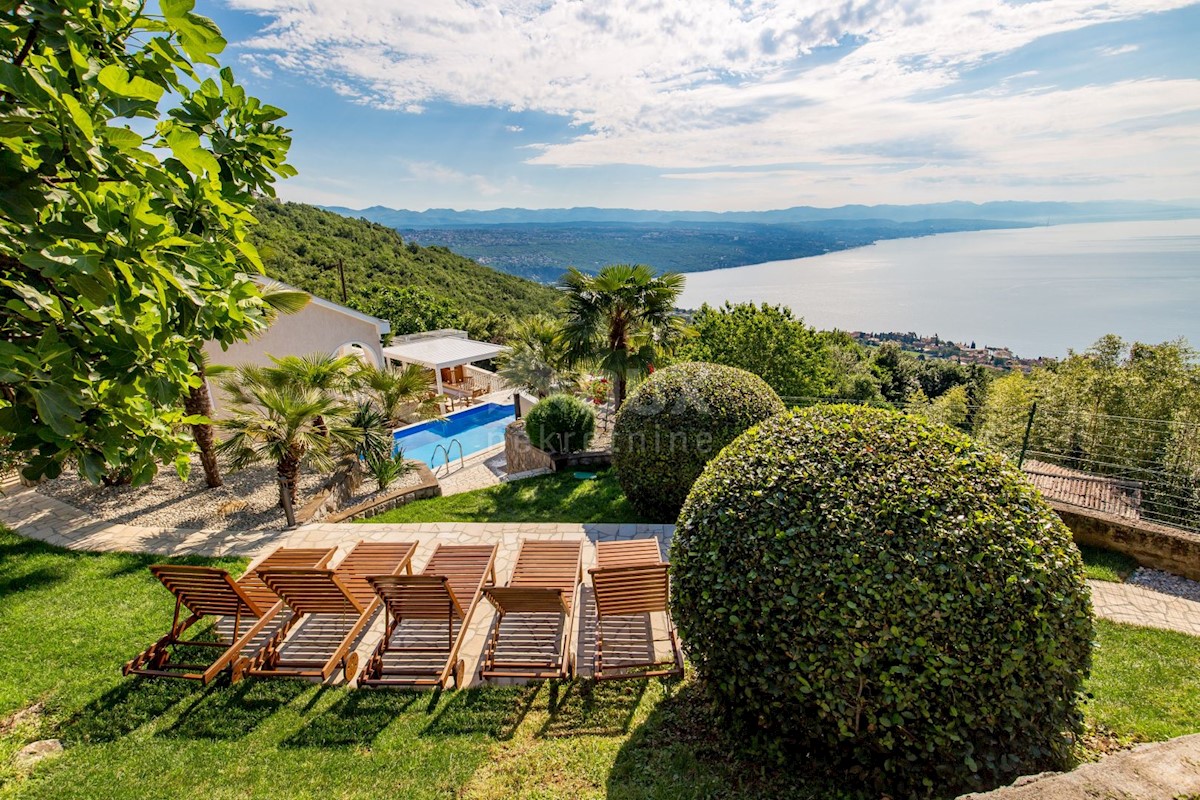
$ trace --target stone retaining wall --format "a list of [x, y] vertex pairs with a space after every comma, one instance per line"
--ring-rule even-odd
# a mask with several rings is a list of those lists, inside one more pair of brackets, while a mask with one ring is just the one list
[[525, 431], [524, 420], [519, 419], [509, 424], [505, 431], [505, 445], [506, 471], [510, 473], [522, 473], [537, 470], [546, 470], [553, 471], [555, 467], [554, 460], [549, 454], [534, 446]]
[[1140, 520], [1129, 520], [1052, 501], [1052, 506], [1072, 532], [1077, 543], [1111, 550], [1122, 553], [1136, 560], [1140, 565], [1173, 573], [1194, 580], [1200, 580], [1200, 535]]
[[564, 470], [583, 469], [594, 471], [605, 469], [612, 465], [612, 452], [605, 450], [599, 450], [552, 456], [555, 470], [560, 471]]
[[441, 486], [431, 470], [425, 463], [413, 462], [420, 479], [419, 484], [406, 486], [330, 515], [322, 521], [329, 523], [348, 522], [377, 515], [417, 500], [441, 496]]
[[335, 512], [352, 497], [363, 481], [363, 471], [357, 457], [344, 461], [334, 472], [312, 499], [295, 511], [296, 525], [300, 525], [324, 519], [328, 514]]
[[523, 420], [517, 420], [507, 426], [505, 434], [505, 449], [507, 470], [510, 474], [578, 469], [600, 470], [610, 467], [612, 462], [611, 451], [604, 450], [586, 451], [568, 454], [551, 454], [534, 446], [525, 431]]

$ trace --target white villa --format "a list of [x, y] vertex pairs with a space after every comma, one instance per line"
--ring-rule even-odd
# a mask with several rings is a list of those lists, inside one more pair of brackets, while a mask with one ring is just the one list
[[302, 310], [292, 314], [279, 314], [269, 328], [249, 340], [234, 343], [224, 350], [217, 342], [207, 342], [204, 349], [210, 363], [234, 365], [271, 365], [270, 357], [301, 356], [316, 353], [328, 353], [339, 355], [354, 353], [370, 364], [380, 366], [385, 363], [381, 343], [383, 337], [391, 331], [389, 322], [311, 294], [310, 301]]
[[[465, 331], [453, 329], [435, 330], [396, 337], [388, 347], [382, 346], [382, 341], [390, 331], [390, 322], [311, 294], [309, 303], [297, 313], [278, 315], [269, 328], [248, 340], [234, 343], [224, 350], [218, 342], [206, 342], [204, 349], [210, 363], [236, 366], [245, 365], [268, 366], [272, 357], [303, 356], [315, 353], [354, 354], [373, 366], [416, 364], [432, 371], [437, 394], [445, 394], [471, 402], [504, 387], [496, 374], [475, 366], [476, 362], [490, 360], [506, 350], [505, 346], [470, 339]], [[214, 394], [214, 405], [221, 405]]]

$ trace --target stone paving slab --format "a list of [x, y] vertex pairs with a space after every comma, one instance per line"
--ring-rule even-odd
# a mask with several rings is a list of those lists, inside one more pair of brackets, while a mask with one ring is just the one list
[[1141, 746], [1105, 757], [1098, 762], [1083, 765], [1068, 773], [1045, 775], [1019, 779], [1014, 785], [982, 794], [963, 795], [959, 800], [1123, 800], [1180, 800], [1200, 796], [1200, 733]]
[[1181, 632], [1200, 636], [1200, 603], [1154, 591], [1138, 585], [1098, 581], [1090, 581], [1094, 609], [1097, 616], [1116, 622]]

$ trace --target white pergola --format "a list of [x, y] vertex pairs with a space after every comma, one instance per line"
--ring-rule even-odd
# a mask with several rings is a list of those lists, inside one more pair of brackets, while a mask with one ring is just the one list
[[441, 369], [464, 365], [493, 358], [507, 350], [506, 346], [469, 339], [464, 332], [447, 330], [400, 337], [395, 343], [381, 349], [385, 358], [405, 364], [418, 364], [433, 369], [438, 395], [443, 393]]

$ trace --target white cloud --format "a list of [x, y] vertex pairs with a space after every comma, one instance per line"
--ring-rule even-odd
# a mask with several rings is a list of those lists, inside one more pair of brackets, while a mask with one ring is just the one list
[[1136, 52], [1140, 49], [1138, 45], [1132, 44], [1128, 44], [1116, 47], [1103, 48], [1098, 51], [1100, 55], [1108, 57], [1117, 56]]
[[523, 127], [519, 125], [506, 125], [505, 130], [511, 133], [518, 133], [524, 131]]
[[483, 197], [495, 196], [503, 193], [505, 187], [499, 186], [482, 174], [469, 174], [445, 165], [431, 162], [411, 161], [401, 161], [406, 173], [404, 177], [397, 178], [399, 182], [418, 183], [441, 187], [464, 187]]
[[[1197, 161], [1187, 141], [1200, 135], [1197, 122], [1180, 120], [1135, 138], [1115, 128], [1125, 120], [1156, 117], [1200, 107], [1200, 80], [1161, 80], [1059, 89], [1018, 90], [1005, 81], [975, 94], [952, 94], [963, 71], [1048, 35], [1187, 5], [1195, 0], [1040, 0], [1011, 5], [990, 0], [749, 0], [733, 3], [670, 0], [637, 4], [622, 0], [454, 0], [433, 4], [418, 0], [226, 0], [234, 8], [264, 14], [270, 24], [243, 46], [282, 69], [316, 77], [357, 102], [414, 113], [435, 102], [562, 114], [578, 127], [574, 138], [534, 148], [529, 164], [576, 168], [620, 164], [705, 170], [735, 181], [740, 168], [777, 166], [773, 172], [746, 173], [745, 180], [775, 180], [781, 192], [815, 173], [787, 166], [809, 161], [839, 168], [846, 186], [939, 179], [979, 194], [1021, 178], [1136, 173], [1160, 189]], [[817, 48], [847, 45], [838, 59], [805, 59]], [[1131, 52], [1135, 44], [1104, 51], [1105, 56]], [[481, 190], [495, 185], [466, 175]], [[881, 163], [893, 171], [878, 179]]]

